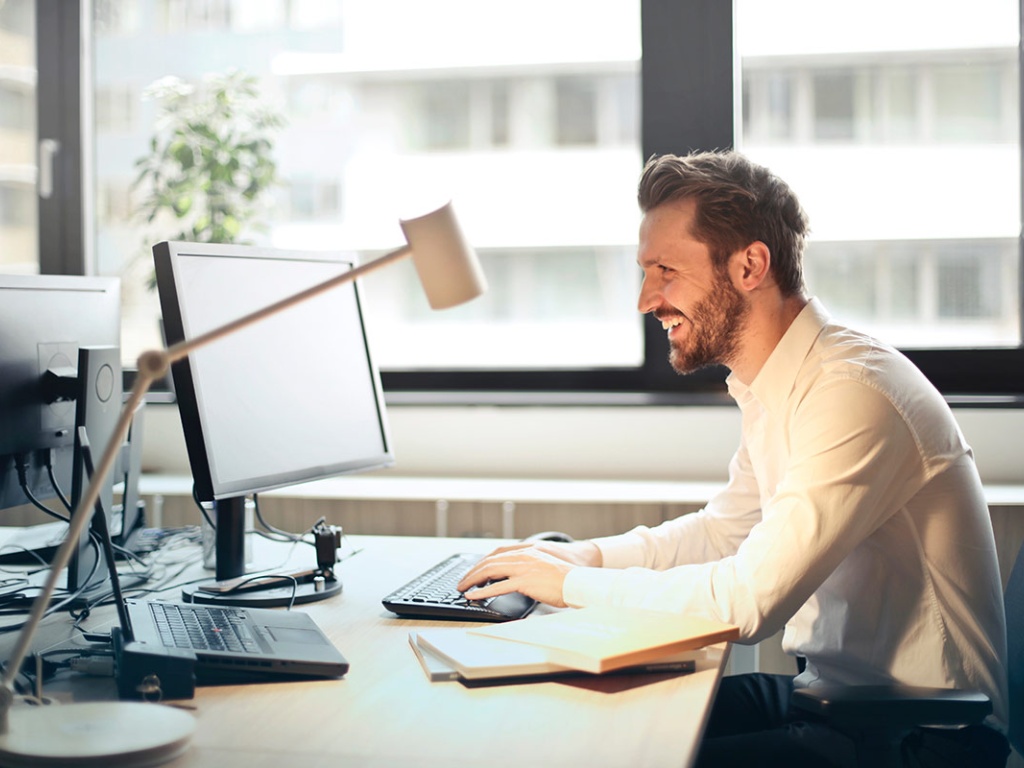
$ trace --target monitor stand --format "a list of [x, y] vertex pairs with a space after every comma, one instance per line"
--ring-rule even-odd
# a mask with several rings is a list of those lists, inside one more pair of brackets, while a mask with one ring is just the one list
[[342, 592], [342, 583], [332, 571], [324, 573], [315, 568], [290, 573], [291, 579], [271, 572], [264, 578], [258, 575], [247, 576], [245, 570], [245, 496], [240, 496], [214, 501], [214, 509], [216, 526], [215, 552], [216, 562], [215, 579], [184, 586], [181, 597], [186, 601], [205, 604], [251, 607], [277, 607], [314, 602], [332, 597]]
[[[71, 507], [76, 513], [89, 481], [87, 466], [88, 440], [100, 452], [113, 438], [123, 399], [121, 375], [120, 351], [118, 347], [107, 346], [103, 347], [83, 347], [79, 349], [76, 381], [75, 428]], [[99, 546], [90, 543], [91, 532], [84, 530], [69, 562], [67, 572], [67, 590], [80, 593], [72, 607], [87, 605], [92, 599], [107, 592], [110, 586], [105, 559]], [[113, 505], [113, 479], [108, 477], [103, 479], [96, 512], [109, 521]]]

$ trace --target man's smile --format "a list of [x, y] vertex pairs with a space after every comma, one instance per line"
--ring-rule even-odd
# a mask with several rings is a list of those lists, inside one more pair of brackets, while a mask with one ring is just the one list
[[686, 317], [682, 314], [674, 314], [672, 315], [656, 315], [656, 319], [660, 322], [664, 330], [668, 332], [671, 337], [672, 331], [686, 320]]

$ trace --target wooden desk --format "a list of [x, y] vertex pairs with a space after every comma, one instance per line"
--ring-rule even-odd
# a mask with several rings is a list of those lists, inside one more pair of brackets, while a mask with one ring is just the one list
[[462, 626], [448, 622], [401, 620], [380, 606], [382, 596], [454, 551], [487, 551], [496, 543], [492, 540], [360, 536], [346, 538], [346, 545], [362, 549], [340, 565], [344, 594], [329, 600], [296, 608], [309, 612], [351, 663], [350, 673], [342, 680], [199, 688], [194, 699], [197, 727], [190, 752], [170, 765], [176, 768], [337, 768], [341, 766], [448, 767], [457, 766], [610, 766], [688, 766], [692, 761], [728, 650], [716, 648], [693, 675], [610, 676], [468, 689], [457, 682], [429, 682], [408, 644], [408, 632], [431, 626]]

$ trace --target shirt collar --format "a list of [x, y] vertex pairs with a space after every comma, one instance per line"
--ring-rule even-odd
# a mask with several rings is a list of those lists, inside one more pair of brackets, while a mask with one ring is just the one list
[[729, 394], [741, 405], [751, 396], [760, 402], [765, 408], [772, 410], [783, 403], [792, 390], [798, 373], [812, 346], [823, 328], [831, 318], [824, 306], [816, 298], [812, 298], [789, 327], [750, 385], [743, 383], [731, 372], [727, 379]]

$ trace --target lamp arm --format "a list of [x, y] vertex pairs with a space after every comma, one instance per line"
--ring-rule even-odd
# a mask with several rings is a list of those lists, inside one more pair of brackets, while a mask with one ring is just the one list
[[92, 520], [92, 512], [100, 495], [103, 482], [112, 470], [129, 431], [134, 413], [155, 381], [165, 376], [171, 364], [185, 357], [192, 351], [343, 284], [412, 253], [411, 247], [407, 245], [374, 260], [196, 337], [173, 345], [166, 350], [145, 351], [138, 359], [138, 372], [132, 389], [123, 407], [111, 438], [104, 451], [87, 488], [71, 518], [67, 535], [55, 555], [42, 591], [36, 598], [19, 636], [0, 683], [0, 734], [8, 734], [9, 724], [8, 715], [16, 694], [15, 682], [38, 627], [48, 607], [61, 572], [67, 565], [85, 527]]

